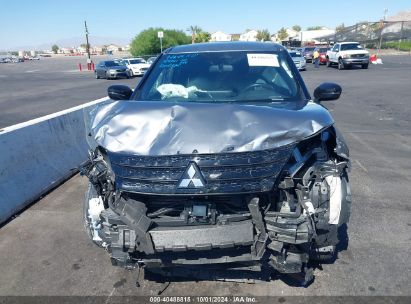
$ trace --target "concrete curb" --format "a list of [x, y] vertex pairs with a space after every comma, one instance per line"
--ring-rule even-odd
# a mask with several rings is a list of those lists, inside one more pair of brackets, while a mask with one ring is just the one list
[[77, 166], [87, 158], [88, 148], [83, 112], [106, 100], [106, 97], [73, 108], [5, 128], [0, 131], [0, 224], [48, 191], [58, 185], [76, 172]]

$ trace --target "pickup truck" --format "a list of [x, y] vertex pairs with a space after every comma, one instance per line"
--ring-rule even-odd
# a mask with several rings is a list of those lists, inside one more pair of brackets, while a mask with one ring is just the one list
[[369, 53], [357, 42], [343, 42], [339, 43], [336, 43], [331, 50], [327, 51], [326, 58], [328, 67], [334, 64], [338, 64], [338, 69], [340, 70], [348, 68], [354, 65], [361, 65], [362, 69], [367, 69], [369, 64]]

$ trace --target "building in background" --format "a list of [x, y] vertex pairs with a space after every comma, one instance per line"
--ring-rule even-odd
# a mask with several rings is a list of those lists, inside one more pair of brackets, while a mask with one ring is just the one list
[[[300, 32], [298, 32], [292, 29], [286, 28], [287, 36], [286, 40], [299, 40], [300, 34]], [[278, 37], [278, 32], [272, 35], [271, 36], [271, 41], [276, 42], [281, 42], [281, 41]]]
[[281, 43], [288, 42], [299, 42], [300, 45], [311, 44], [320, 44], [324, 42], [321, 38], [327, 36], [335, 34], [335, 30], [326, 28], [327, 27], [322, 27], [322, 29], [316, 30], [307, 30], [298, 32], [292, 29], [287, 28], [286, 30], [287, 34], [287, 38], [282, 40], [278, 39], [278, 33], [276, 33], [271, 36], [271, 40], [275, 42]]
[[257, 41], [258, 30], [250, 30], [240, 35], [239, 41]]
[[70, 54], [74, 52], [73, 48], [64, 47], [60, 47], [62, 48], [59, 48], [57, 52], [59, 53], [57, 54]]
[[122, 51], [122, 47], [118, 45], [114, 44], [111, 44], [107, 46], [106, 50], [113, 53], [121, 52]]
[[209, 40], [215, 42], [222, 41], [231, 41], [231, 35], [229, 34], [227, 34], [221, 31], [218, 31], [211, 34], [211, 39]]
[[82, 46], [80, 46], [76, 48], [76, 52], [81, 54], [85, 54], [87, 51], [86, 47]]
[[309, 43], [320, 44], [322, 40], [321, 37], [327, 36], [335, 34], [335, 30], [333, 29], [329, 29], [325, 27], [321, 28], [323, 29], [318, 30], [302, 31], [300, 32], [300, 36], [298, 40], [302, 41], [303, 45], [305, 43]]
[[239, 41], [240, 39], [241, 34], [239, 33], [233, 33], [235, 34], [230, 34], [231, 38], [231, 41]]
[[104, 50], [104, 47], [100, 46], [93, 46], [92, 48], [91, 46], [90, 52], [93, 53], [98, 54], [102, 54]]

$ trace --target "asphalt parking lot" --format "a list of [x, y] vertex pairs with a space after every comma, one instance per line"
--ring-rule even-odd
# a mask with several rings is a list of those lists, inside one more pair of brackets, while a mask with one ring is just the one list
[[[410, 86], [411, 82], [411, 56], [388, 56], [383, 58], [384, 65], [370, 65], [369, 70], [355, 69], [341, 71], [323, 66], [317, 70], [310, 64], [302, 74], [311, 93], [320, 82], [331, 81], [339, 83], [343, 89], [342, 98], [325, 104], [331, 111], [351, 150], [352, 168], [350, 179], [353, 195], [352, 214], [348, 229], [349, 247], [341, 251], [335, 263], [316, 269], [314, 282], [306, 288], [289, 286], [281, 280], [251, 284], [210, 281], [198, 281], [172, 282], [162, 295], [239, 295], [270, 296], [315, 295], [327, 296], [382, 295], [411, 296], [410, 264], [411, 240], [411, 206], [409, 200], [411, 196], [411, 128]], [[136, 286], [138, 272], [111, 266], [107, 253], [90, 242], [84, 232], [82, 220], [82, 202], [87, 183], [87, 179], [77, 175], [27, 209], [16, 218], [0, 228], [0, 295], [96, 295], [109, 297], [123, 295], [155, 295], [166, 287], [165, 283], [140, 279], [140, 287]], [[4, 107], [6, 94], [9, 101], [21, 103], [29, 111], [34, 110], [48, 99], [55, 97], [57, 105], [63, 109], [68, 96], [75, 90], [79, 104], [105, 95], [105, 89], [111, 81], [92, 79], [92, 75], [86, 74], [77, 75], [78, 80], [72, 82], [68, 72], [50, 75], [33, 73], [23, 74], [38, 77], [51, 77], [50, 83], [43, 87], [44, 94], [37, 104], [27, 105], [30, 96], [29, 92], [13, 95], [0, 90], [0, 107]], [[7, 125], [9, 120], [4, 116], [13, 115], [23, 118], [16, 110], [1, 111], [0, 125]], [[135, 83], [135, 79], [120, 82]], [[16, 85], [8, 90], [19, 90]]]
[[[131, 79], [109, 80], [103, 79], [95, 80], [93, 72], [85, 70], [86, 60], [84, 56], [78, 56], [74, 57], [44, 58], [38, 61], [28, 61], [20, 63], [8, 64], [0, 64], [0, 128], [2, 128], [79, 105], [103, 97], [107, 95], [107, 86], [121, 82], [134, 88], [140, 78], [136, 77]], [[96, 65], [99, 61], [113, 59], [106, 56], [93, 56], [92, 59]], [[82, 73], [79, 70], [78, 65], [80, 62], [83, 67]]]

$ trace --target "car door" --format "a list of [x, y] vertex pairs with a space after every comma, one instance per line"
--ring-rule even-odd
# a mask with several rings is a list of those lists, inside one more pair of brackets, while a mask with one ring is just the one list
[[106, 75], [105, 70], [105, 66], [104, 62], [100, 62], [98, 66], [97, 73], [98, 76], [101, 77], [105, 77]]
[[331, 53], [329, 57], [330, 57], [330, 61], [335, 62], [337, 62], [337, 53], [338, 53], [340, 48], [340, 44], [335, 44], [331, 51]]

